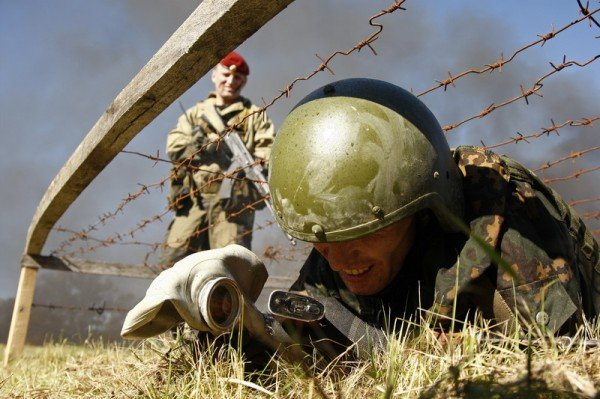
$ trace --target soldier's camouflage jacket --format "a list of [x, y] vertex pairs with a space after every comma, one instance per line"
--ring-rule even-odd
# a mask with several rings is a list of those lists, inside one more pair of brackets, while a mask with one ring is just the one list
[[[598, 244], [576, 213], [558, 195], [531, 172], [513, 160], [476, 147], [459, 147], [452, 154], [464, 177], [465, 223], [471, 228], [471, 235], [443, 232], [432, 213], [424, 212], [418, 216], [417, 237], [400, 273], [382, 292], [372, 296], [357, 296], [347, 290], [338, 274], [332, 271], [325, 260], [315, 249], [311, 252], [292, 290], [307, 290], [310, 294], [336, 297], [363, 320], [382, 327], [387, 320], [427, 314], [435, 324], [445, 324], [454, 315], [459, 321], [472, 317], [477, 309], [483, 317], [501, 322], [513, 320], [516, 313], [524, 322], [533, 322], [552, 332], [569, 332], [585, 317], [592, 318], [600, 312], [600, 265]], [[499, 267], [473, 236], [481, 238], [501, 255], [503, 262]], [[514, 272], [513, 277], [504, 267], [510, 267]], [[418, 309], [429, 309], [424, 314]]]

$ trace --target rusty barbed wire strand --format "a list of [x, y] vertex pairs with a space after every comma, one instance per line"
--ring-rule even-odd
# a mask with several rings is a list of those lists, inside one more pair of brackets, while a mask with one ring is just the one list
[[[122, 242], [123, 238], [128, 236], [133, 238], [137, 232], [141, 231], [149, 224], [161, 219], [164, 216], [171, 211], [168, 209], [162, 213], [158, 214], [146, 219], [144, 219], [133, 228], [124, 233], [116, 233], [104, 239], [99, 239], [97, 244], [85, 247], [81, 247], [74, 251], [64, 254], [67, 256], [71, 256], [80, 255], [84, 253], [89, 252], [121, 242]], [[266, 200], [262, 197], [254, 202], [246, 205], [237, 212], [234, 212], [226, 216], [225, 221], [232, 219], [249, 210], [256, 210], [256, 207]], [[220, 221], [216, 221], [211, 223], [204, 228], [195, 230], [189, 238], [194, 238], [214, 227], [220, 223]], [[153, 246], [156, 244], [148, 244]]]
[[[229, 213], [226, 217], [224, 221], [228, 221], [235, 218], [248, 211], [255, 211], [258, 206], [265, 201], [266, 201], [266, 197], [262, 197], [257, 200], [251, 203], [245, 205], [237, 211]], [[216, 226], [221, 222], [219, 221], [213, 221], [204, 227], [196, 229], [190, 236], [190, 238], [196, 238], [207, 231]], [[240, 237], [244, 235], [238, 235], [235, 237]]]
[[599, 150], [600, 146], [596, 146], [584, 150], [578, 151], [572, 151], [569, 155], [556, 160], [546, 162], [537, 168], [532, 171], [537, 172], [543, 171], [555, 165], [563, 162], [570, 159], [575, 159], [579, 158], [585, 154]]
[[106, 312], [120, 312], [125, 313], [129, 312], [129, 309], [118, 308], [114, 307], [107, 307], [105, 302], [101, 305], [97, 306], [94, 304], [88, 307], [65, 305], [43, 304], [39, 304], [33, 303], [31, 308], [43, 308], [51, 310], [49, 311], [56, 310], [82, 311], [92, 311], [100, 315]]
[[[164, 185], [169, 178], [169, 175], [157, 183], [149, 185], [141, 185], [142, 187], [137, 193], [129, 194], [119, 205], [116, 211], [103, 214], [95, 224], [91, 225], [86, 228], [79, 231], [73, 231], [59, 226], [52, 229], [59, 232], [70, 232], [72, 235], [61, 243], [52, 253], [54, 255], [65, 253], [65, 249], [77, 240], [86, 239], [91, 231], [97, 230], [98, 226], [105, 224], [107, 220], [114, 218], [126, 205], [144, 194], [149, 194], [149, 188], [158, 188], [162, 192]], [[193, 169], [215, 174], [217, 176], [208, 180], [206, 184], [201, 187], [191, 191], [189, 194], [181, 196], [168, 204], [166, 211], [140, 222], [135, 230], [131, 230], [124, 234], [133, 236], [133, 233], [144, 228], [150, 223], [161, 220], [170, 210], [178, 206], [181, 202], [191, 198], [197, 194], [199, 190], [216, 182], [219, 182], [226, 178], [239, 181], [243, 180], [262, 184], [266, 184], [266, 181], [254, 180], [247, 177], [240, 178], [236, 175], [243, 169], [261, 163], [257, 161], [254, 163], [237, 169], [230, 173], [214, 172], [195, 167]], [[117, 237], [100, 240], [107, 244], [113, 243], [120, 240], [120, 234], [117, 233]], [[143, 154], [139, 154], [150, 159], [157, 160], [157, 157]], [[82, 253], [79, 249], [76, 253]]]
[[592, 198], [576, 200], [571, 200], [573, 201], [569, 202], [569, 206], [573, 207], [576, 206], [600, 201], [600, 197], [595, 197], [597, 198]]
[[524, 135], [517, 131], [517, 136], [511, 138], [511, 139], [495, 144], [488, 146], [481, 142], [486, 149], [492, 149], [507, 145], [512, 143], [516, 144], [522, 141], [529, 143], [529, 139], [536, 139], [543, 136], [550, 136], [550, 133], [554, 133], [558, 134], [559, 129], [567, 126], [574, 127], [592, 127], [594, 122], [600, 119], [600, 116], [596, 116], [589, 118], [583, 118], [577, 121], [569, 120], [558, 125], [551, 119], [552, 126], [548, 127], [542, 127], [540, 132]]
[[518, 55], [535, 46], [541, 43], [541, 47], [548, 41], [554, 38], [559, 34], [579, 23], [587, 19], [593, 19], [593, 15], [600, 11], [600, 7], [590, 12], [586, 9], [586, 13], [581, 17], [569, 23], [557, 30], [553, 29], [549, 32], [542, 35], [538, 35], [540, 38], [515, 50], [509, 58], [504, 60], [503, 56], [498, 60], [484, 65], [483, 69], [469, 69], [454, 75], [448, 72], [448, 78], [444, 80], [435, 80], [438, 84], [427, 89], [415, 95], [419, 97], [426, 95], [443, 87], [445, 92], [449, 85], [453, 86], [456, 81], [468, 75], [479, 75], [492, 72], [497, 69], [501, 71], [503, 66], [514, 60]]
[[[143, 264], [147, 266], [150, 265], [148, 261], [152, 255], [155, 255], [158, 250], [166, 248], [167, 244], [163, 242], [157, 242], [149, 245], [153, 248], [145, 254]], [[252, 229], [243, 231], [243, 232], [235, 236], [236, 239], [252, 233], [254, 232], [263, 230], [277, 223], [273, 220], [270, 221], [266, 221], [263, 225], [257, 225]]]
[[281, 90], [279, 94], [272, 99], [271, 102], [262, 107], [262, 111], [265, 110], [276, 102], [280, 98], [284, 96], [288, 97], [295, 84], [301, 81], [305, 81], [310, 79], [315, 75], [322, 71], [327, 70], [334, 75], [333, 71], [329, 66], [329, 62], [338, 55], [342, 55], [347, 56], [356, 51], [359, 51], [366, 46], [372, 51], [374, 55], [378, 55], [372, 45], [379, 37], [383, 29], [383, 25], [375, 22], [375, 20], [387, 14], [390, 14], [398, 10], [407, 10], [403, 6], [406, 0], [400, 0], [398, 1], [394, 1], [389, 7], [370, 17], [369, 24], [377, 29], [376, 31], [366, 38], [357, 42], [351, 49], [345, 51], [339, 50], [333, 52], [323, 59], [316, 53], [317, 58], [322, 62], [319, 67], [307, 75], [302, 77], [297, 77], [283, 89]]
[[543, 86], [542, 81], [568, 67], [573, 66], [584, 67], [594, 62], [600, 58], [599, 54], [582, 63], [575, 61], [566, 61], [566, 57], [564, 57], [562, 63], [557, 65], [550, 63], [552, 70], [541, 77], [534, 83], [530, 89], [526, 90], [525, 91], [521, 85], [521, 95], [512, 98], [497, 105], [493, 103], [478, 113], [459, 122], [444, 126], [443, 129], [446, 134], [450, 131], [472, 120], [483, 118], [495, 110], [513, 103], [523, 98], [529, 105], [528, 98], [532, 95], [536, 95], [542, 97], [538, 92], [542, 89]]
[[168, 210], [160, 214], [155, 215], [147, 219], [144, 219], [140, 222], [135, 227], [124, 233], [115, 233], [111, 236], [104, 239], [99, 239], [97, 244], [85, 247], [81, 247], [73, 251], [64, 254], [67, 256], [81, 255], [87, 252], [91, 252], [101, 248], [106, 247], [120, 243], [122, 243], [124, 238], [125, 237], [129, 236], [133, 238], [137, 232], [141, 231], [149, 224], [158, 220], [162, 220], [160, 218], [170, 211]]
[[[124, 236], [129, 236], [133, 238], [138, 231], [142, 230], [149, 224], [161, 220], [163, 216], [170, 212], [170, 206], [175, 205], [179, 202], [196, 195], [200, 189], [210, 185], [225, 178], [255, 182], [266, 184], [266, 182], [250, 179], [246, 177], [242, 178], [234, 176], [237, 172], [244, 168], [238, 168], [233, 173], [229, 173], [216, 172], [217, 177], [210, 179], [206, 184], [201, 187], [191, 191], [186, 195], [181, 197], [169, 204], [166, 210], [147, 219], [144, 219], [137, 224], [136, 227], [124, 233], [116, 233], [104, 239], [96, 239], [98, 244], [86, 247], [81, 247], [74, 251], [67, 253], [64, 250], [65, 246], [63, 245], [57, 250], [52, 251], [53, 255], [63, 254], [70, 256], [81, 254], [114, 244], [122, 241]], [[61, 227], [55, 228], [56, 231], [71, 232], [72, 236], [66, 241], [71, 242], [78, 239], [85, 239], [89, 238], [89, 232], [96, 229], [97, 225], [82, 231], [74, 232]], [[246, 206], [239, 212], [233, 213], [227, 216], [226, 220], [239, 216], [242, 211], [253, 210], [261, 203], [269, 199], [263, 196], [255, 202]], [[130, 195], [125, 199], [125, 203], [130, 202], [138, 196]], [[214, 223], [196, 234], [199, 235], [208, 229], [217, 225], [219, 223]], [[165, 178], [159, 183], [151, 185], [157, 187], [165, 183]], [[105, 216], [111, 217], [113, 215], [109, 214]], [[102, 220], [106, 221], [107, 217]]]
[[67, 229], [60, 226], [55, 227], [51, 229], [60, 232], [71, 232], [72, 235], [60, 243], [51, 253], [54, 255], [62, 253], [68, 247], [78, 240], [87, 237], [90, 232], [97, 230], [100, 225], [105, 225], [108, 220], [113, 219], [120, 213], [124, 213], [124, 208], [131, 202], [143, 195], [150, 193], [149, 188], [158, 188], [162, 191], [166, 182], [169, 178], [169, 175], [157, 183], [146, 185], [138, 183], [141, 187], [139, 191], [133, 194], [129, 193], [119, 204], [114, 211], [105, 213], [98, 217], [98, 221], [79, 231], [70, 231]]
[[600, 23], [594, 19], [590, 14], [589, 7], [589, 1], [587, 2], [585, 8], [583, 5], [580, 0], [577, 0], [577, 2], [580, 8], [580, 12], [585, 16], [586, 16], [590, 15], [589, 19], [590, 21], [590, 26], [591, 26], [593, 22], [596, 26], [600, 28]]
[[560, 177], [553, 178], [543, 179], [542, 180], [544, 183], [549, 185], [557, 182], [561, 182], [573, 179], [578, 179], [580, 176], [600, 170], [600, 166], [598, 166], [593, 168], [587, 169], [579, 170], [568, 176]]
[[[277, 224], [274, 220], [270, 220], [261, 225], [257, 224], [251, 229], [245, 230], [235, 236], [234, 235], [234, 239], [238, 239], [258, 231], [260, 231]], [[152, 250], [147, 252], [144, 257], [143, 265], [149, 265], [148, 260], [151, 256], [155, 254], [159, 249], [163, 249], [167, 247], [167, 244], [163, 242], [158, 242], [150, 245], [152, 248]], [[201, 234], [207, 231], [212, 227], [216, 226], [222, 221], [216, 221], [216, 222], [202, 229], [203, 230], [194, 231], [190, 237], [191, 238], [195, 238]], [[226, 221], [232, 218], [234, 216], [228, 215], [225, 220]], [[235, 215], [239, 216], [240, 212]]]
[[[96, 237], [89, 234], [89, 233], [84, 235], [80, 232], [61, 227], [55, 230], [57, 231], [74, 235], [78, 235], [80, 240], [85, 242], [90, 241], [98, 243], [108, 244], [123, 245], [135, 245], [148, 246], [152, 247], [156, 244], [136, 240], [132, 241], [124, 241], [123, 235], [119, 234], [115, 237], [111, 239], [105, 239]], [[64, 255], [73, 255], [74, 252], [70, 253]], [[57, 253], [53, 252], [52, 255], [57, 256]]]
[[594, 219], [596, 220], [600, 219], [600, 211], [591, 211], [583, 213], [580, 215], [581, 219], [588, 220]]

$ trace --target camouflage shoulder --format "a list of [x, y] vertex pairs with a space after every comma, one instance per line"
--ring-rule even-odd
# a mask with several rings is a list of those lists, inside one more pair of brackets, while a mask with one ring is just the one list
[[452, 151], [454, 159], [464, 176], [468, 176], [474, 168], [472, 167], [492, 169], [497, 172], [502, 178], [508, 182], [510, 179], [510, 174], [507, 166], [503, 158], [497, 154], [483, 147], [473, 146], [459, 146]]
[[246, 108], [252, 110], [258, 110], [259, 108], [258, 106], [254, 105], [250, 99], [244, 96], [240, 96], [240, 99], [245, 109]]

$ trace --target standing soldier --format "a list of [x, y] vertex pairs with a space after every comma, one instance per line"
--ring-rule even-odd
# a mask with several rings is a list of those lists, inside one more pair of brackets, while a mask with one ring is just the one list
[[[179, 119], [176, 127], [168, 134], [166, 152], [174, 164], [171, 174], [171, 188], [169, 194], [169, 205], [176, 213], [167, 230], [165, 248], [160, 257], [159, 264], [164, 268], [170, 267], [178, 260], [194, 252], [222, 247], [234, 243], [250, 248], [254, 218], [254, 209], [260, 201], [260, 196], [250, 182], [244, 179], [243, 170], [227, 171], [231, 164], [231, 154], [218, 137], [224, 134], [223, 127], [227, 130], [232, 128], [236, 131], [226, 134], [238, 134], [251, 154], [263, 165], [268, 160], [274, 135], [274, 127], [268, 116], [241, 94], [250, 71], [245, 59], [236, 52], [231, 52], [213, 69], [211, 79], [215, 88], [207, 98], [186, 111]], [[233, 183], [224, 200], [219, 193], [223, 181], [233, 178]]]

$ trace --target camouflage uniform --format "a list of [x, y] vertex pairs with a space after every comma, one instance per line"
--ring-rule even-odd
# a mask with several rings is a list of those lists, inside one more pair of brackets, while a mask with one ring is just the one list
[[222, 145], [215, 145], [218, 134], [204, 116], [209, 106], [215, 108], [226, 125], [231, 126], [243, 121], [241, 128], [238, 128], [242, 139], [251, 154], [258, 159], [268, 161], [274, 134], [273, 124], [265, 113], [254, 113], [260, 109], [242, 96], [238, 101], [224, 107], [216, 107], [216, 96], [212, 92], [208, 98], [189, 109], [179, 119], [176, 127], [168, 135], [166, 151], [172, 161], [176, 163], [192, 159], [191, 168], [175, 167], [172, 172], [171, 191], [169, 197], [170, 203], [176, 214], [167, 231], [166, 238], [166, 248], [161, 255], [159, 263], [165, 267], [169, 267], [176, 261], [192, 253], [202, 250], [218, 248], [234, 243], [250, 248], [254, 218], [254, 211], [241, 211], [248, 205], [260, 199], [255, 190], [249, 182], [241, 180], [234, 181], [231, 198], [224, 202], [219, 199], [218, 194], [221, 184], [222, 173], [226, 172], [231, 162]]
[[[396, 278], [380, 293], [370, 296], [358, 296], [347, 290], [338, 274], [332, 271], [327, 262], [316, 250], [312, 251], [292, 289], [318, 296], [333, 296], [366, 322], [382, 327], [386, 319], [414, 317], [419, 309], [431, 309], [436, 324], [444, 324], [453, 314], [454, 302], [456, 319], [462, 320], [473, 316], [476, 309], [486, 318], [502, 322], [512, 320], [515, 312], [526, 322], [533, 321], [554, 333], [572, 331], [585, 314], [589, 319], [600, 313], [600, 260], [598, 244], [576, 213], [552, 190], [546, 186], [530, 171], [512, 160], [477, 147], [459, 147], [452, 154], [463, 176], [465, 204], [465, 221], [473, 234], [468, 238], [461, 233], [448, 233], [441, 229], [435, 217], [428, 211], [420, 212], [415, 243]], [[515, 273], [516, 280], [503, 268], [496, 265], [489, 255], [477, 241], [479, 237], [496, 250]]]

